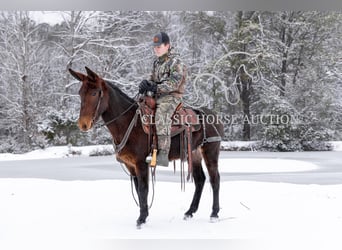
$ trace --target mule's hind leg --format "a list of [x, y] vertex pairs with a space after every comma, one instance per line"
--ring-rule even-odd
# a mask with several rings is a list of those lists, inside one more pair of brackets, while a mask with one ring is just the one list
[[193, 168], [192, 173], [194, 181], [195, 186], [195, 190], [192, 202], [189, 209], [185, 214], [184, 219], [186, 219], [191, 218], [196, 211], [197, 211], [201, 197], [206, 178], [204, 173], [203, 170], [201, 163], [202, 158], [200, 152], [197, 150], [192, 153], [193, 164]]
[[214, 143], [209, 143], [205, 144], [202, 148], [202, 154], [206, 164], [210, 178], [211, 188], [212, 186], [213, 192], [213, 200], [212, 211], [211, 216], [210, 214], [211, 219], [217, 219], [218, 217], [218, 213], [220, 209], [219, 200], [220, 179], [220, 175], [218, 169], [218, 163], [220, 144], [219, 142], [212, 142]]

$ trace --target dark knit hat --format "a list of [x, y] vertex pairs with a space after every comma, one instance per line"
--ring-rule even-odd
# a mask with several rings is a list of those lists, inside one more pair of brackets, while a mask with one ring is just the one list
[[156, 46], [158, 46], [164, 43], [165, 44], [169, 44], [170, 42], [169, 36], [164, 32], [161, 32], [157, 34], [153, 37], [153, 44], [151, 45]]

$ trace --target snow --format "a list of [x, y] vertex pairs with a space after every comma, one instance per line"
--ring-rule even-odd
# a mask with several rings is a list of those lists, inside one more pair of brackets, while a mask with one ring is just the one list
[[[101, 149], [113, 150], [113, 145], [96, 145], [94, 146], [86, 146], [82, 147], [72, 146], [58, 146], [35, 150], [34, 151], [22, 154], [18, 154], [4, 153], [0, 154], [0, 161], [19, 160], [45, 159], [58, 158], [62, 158], [78, 156], [89, 156], [90, 153], [95, 150], [103, 150]], [[74, 153], [77, 152], [77, 154]]]
[[330, 141], [331, 145], [332, 144], [334, 152], [335, 151], [342, 151], [342, 142], [340, 141]]
[[[220, 173], [250, 173], [248, 172], [266, 173], [293, 172], [297, 172], [313, 170], [318, 168], [318, 166], [314, 164], [307, 162], [295, 160], [281, 159], [282, 160], [276, 159], [269, 159], [247, 158], [249, 159], [241, 158], [236, 158], [232, 159], [219, 159]], [[172, 161], [167, 168], [161, 168], [157, 171], [174, 171], [173, 164]], [[181, 164], [176, 160], [176, 166], [179, 166]], [[203, 161], [202, 163], [203, 167], [205, 164]]]
[[[2, 178], [0, 182], [0, 249], [97, 249], [127, 249], [128, 245], [142, 248], [141, 241], [127, 243], [118, 240], [153, 239], [145, 249], [173, 249], [174, 243], [178, 249], [183, 249], [185, 243], [187, 249], [208, 249], [212, 238], [217, 242], [214, 249], [341, 249], [342, 243], [340, 236], [342, 229], [342, 185], [304, 185], [284, 183], [271, 183], [251, 181], [233, 181], [221, 182], [220, 219], [217, 223], [210, 223], [209, 218], [212, 202], [212, 193], [209, 183], [206, 183], [198, 212], [188, 221], [183, 221], [183, 214], [189, 207], [194, 189], [193, 183], [186, 183], [185, 192], [181, 191], [180, 183], [164, 182], [157, 181], [155, 187], [155, 197], [147, 223], [140, 231], [136, 229], [135, 224], [139, 209], [135, 204], [131, 195], [131, 183], [127, 180], [63, 181], [27, 178]], [[229, 169], [220, 169], [221, 172], [242, 172], [307, 171], [319, 167], [304, 161], [277, 159], [253, 159], [253, 167], [249, 167], [251, 159], [220, 159], [220, 164], [229, 166]], [[38, 158], [50, 158], [67, 157], [70, 147], [53, 147], [45, 150], [37, 151], [22, 155], [0, 154], [0, 160], [18, 160]], [[81, 157], [88, 157], [87, 154], [96, 147], [76, 147], [81, 153]], [[157, 168], [157, 176], [159, 171], [172, 171], [172, 168]], [[158, 243], [155, 239], [166, 240]], [[187, 239], [192, 239], [191, 242], [183, 241]], [[152, 193], [148, 196], [150, 203]]]
[[221, 148], [225, 149], [225, 150], [234, 148], [232, 149], [240, 150], [244, 148], [244, 149], [248, 149], [252, 151], [254, 146], [258, 141], [222, 141], [221, 144]]
[[0, 212], [0, 241], [2, 246], [8, 246], [14, 243], [19, 250], [27, 246], [27, 240], [40, 242], [61, 239], [72, 241], [118, 239], [225, 239], [288, 241], [321, 239], [329, 243], [340, 244], [340, 233], [342, 229], [342, 185], [328, 186], [260, 183], [247, 181], [223, 182], [221, 186], [221, 202], [220, 221], [216, 223], [209, 223], [209, 218], [211, 203], [211, 191], [209, 185], [205, 187], [199, 210], [190, 221], [183, 221], [183, 214], [187, 208], [192, 197], [193, 185], [187, 184], [185, 192], [180, 192], [180, 185], [176, 183], [157, 182], [155, 188], [155, 199], [146, 225], [140, 230], [135, 229], [135, 221], [138, 215], [138, 209], [132, 200], [129, 182], [120, 180], [86, 181], [59, 181], [35, 179], [1, 179], [0, 186], [1, 207]]
[[[99, 150], [105, 150], [109, 151], [114, 149], [112, 145], [99, 145], [79, 147], [75, 146], [69, 146], [59, 146], [51, 147], [44, 149], [35, 150], [24, 154], [20, 154], [2, 153], [0, 155], [0, 161], [17, 160], [38, 159], [61, 158], [77, 156], [88, 156], [92, 151]], [[243, 141], [232, 141], [228, 142], [223, 140], [222, 144], [222, 148], [243, 147], [252, 147], [253, 144], [257, 142], [251, 141], [247, 142]], [[332, 141], [330, 142], [333, 146], [333, 151], [342, 151], [342, 141]], [[261, 164], [258, 164], [258, 167], [262, 167]], [[77, 152], [77, 154], [72, 154], [72, 152]], [[243, 158], [238, 160], [244, 160]], [[270, 160], [271, 165], [273, 164]], [[258, 161], [255, 163], [259, 163]]]

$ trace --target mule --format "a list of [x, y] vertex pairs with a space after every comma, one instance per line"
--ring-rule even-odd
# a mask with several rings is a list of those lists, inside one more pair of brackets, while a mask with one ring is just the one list
[[[82, 83], [79, 92], [81, 103], [78, 126], [81, 131], [89, 131], [101, 117], [109, 130], [116, 148], [116, 157], [119, 162], [124, 163], [132, 177], [139, 201], [140, 213], [136, 223], [138, 228], [145, 223], [149, 213], [148, 209], [149, 175], [149, 165], [145, 161], [146, 157], [150, 154], [150, 148], [148, 136], [143, 129], [142, 119], [137, 119], [137, 116], [139, 107], [136, 101], [128, 96], [115, 85], [103, 79], [89, 68], [85, 67], [87, 74], [86, 74], [69, 69], [70, 74]], [[195, 189], [192, 201], [188, 210], [185, 212], [184, 219], [192, 218], [198, 208], [206, 178], [202, 166], [201, 162], [203, 158], [207, 168], [213, 193], [212, 211], [210, 217], [212, 221], [218, 219], [218, 213], [220, 208], [219, 201], [220, 177], [218, 169], [218, 162], [220, 150], [220, 139], [223, 135], [223, 125], [218, 120], [214, 113], [207, 109], [196, 111], [203, 115], [200, 129], [192, 133], [191, 151], [192, 161], [192, 175], [195, 185]], [[179, 159], [181, 154], [180, 149], [180, 135], [178, 134], [171, 138], [171, 148], [169, 154], [169, 161]]]

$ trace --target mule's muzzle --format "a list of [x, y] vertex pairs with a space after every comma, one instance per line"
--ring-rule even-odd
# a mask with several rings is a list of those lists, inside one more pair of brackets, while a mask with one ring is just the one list
[[91, 118], [87, 119], [85, 118], [80, 118], [78, 121], [78, 126], [81, 131], [85, 132], [89, 130], [93, 127], [93, 122]]

